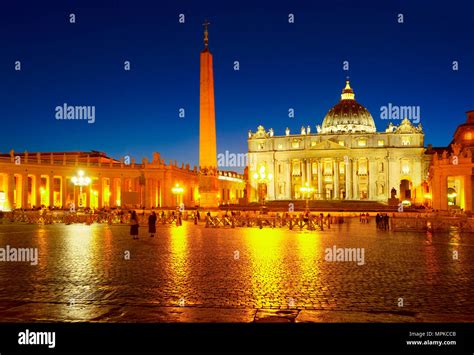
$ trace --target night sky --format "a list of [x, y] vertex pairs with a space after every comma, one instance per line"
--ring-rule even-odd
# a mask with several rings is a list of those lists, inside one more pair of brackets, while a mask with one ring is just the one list
[[[474, 2], [470, 0], [442, 2], [432, 1], [247, 1], [146, 1], [138, 0], [92, 1], [5, 1], [0, 2], [0, 105], [1, 133], [0, 152], [17, 151], [61, 151], [98, 150], [116, 158], [129, 154], [139, 161], [157, 151], [167, 160], [171, 159], [198, 164], [199, 106], [199, 53], [203, 47], [202, 24], [206, 18], [210, 21], [209, 46], [214, 58], [217, 140], [219, 152], [243, 153], [247, 151], [247, 131], [261, 124], [282, 136], [287, 125], [294, 134], [303, 126], [321, 124], [325, 114], [339, 99], [346, 76], [350, 76], [356, 99], [370, 111], [380, 132], [390, 121], [380, 119], [380, 107], [388, 104], [420, 106], [426, 145], [447, 146], [457, 125], [465, 121], [465, 111], [474, 109], [474, 63], [473, 26]], [[55, 107], [65, 103], [72, 105], [92, 105], [96, 107], [95, 123], [77, 120], [55, 120]], [[131, 71], [124, 71], [125, 60], [131, 61]], [[185, 24], [178, 23], [180, 13], [185, 14]], [[404, 14], [404, 24], [397, 23], [399, 13]], [[459, 61], [459, 70], [453, 72], [453, 61]], [[179, 108], [185, 108], [185, 118], [179, 118]], [[295, 109], [295, 118], [288, 117], [289, 108]], [[295, 16], [294, 23], [287, 23], [290, 12]], [[21, 61], [21, 71], [15, 71], [16, 60]], [[350, 71], [343, 71], [343, 63], [347, 59]], [[69, 22], [71, 12], [76, 15], [76, 23]], [[239, 61], [240, 71], [234, 71], [234, 61]]]

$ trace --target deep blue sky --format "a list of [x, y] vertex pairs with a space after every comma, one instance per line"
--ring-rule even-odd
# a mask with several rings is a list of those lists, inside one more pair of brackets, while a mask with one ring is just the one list
[[[388, 122], [380, 119], [380, 107], [389, 104], [421, 106], [421, 121], [426, 133], [425, 142], [438, 146], [447, 145], [457, 125], [465, 121], [465, 110], [474, 109], [474, 88], [473, 1], [374, 1], [186, 1], [113, 0], [109, 1], [18, 1], [0, 2], [0, 106], [1, 134], [0, 151], [44, 151], [101, 150], [116, 158], [129, 154], [138, 158], [151, 157], [153, 151], [159, 151], [163, 158], [198, 164], [199, 98], [199, 53], [202, 48], [202, 23], [206, 17], [210, 22], [210, 46], [214, 60], [218, 152], [229, 151], [237, 153], [247, 152], [247, 131], [261, 124], [281, 135], [287, 125], [295, 132], [302, 126], [320, 124], [325, 114], [339, 99], [346, 75], [350, 76], [357, 100], [372, 112], [378, 130], [384, 130]], [[90, 125], [84, 121], [57, 121], [54, 108], [65, 103], [76, 105], [96, 105], [96, 122]], [[131, 60], [131, 72], [123, 70], [123, 60]], [[16, 59], [22, 62], [22, 72], [13, 71]], [[350, 62], [350, 73], [342, 71], [343, 60]], [[397, 23], [397, 13], [404, 13], [405, 24]], [[452, 71], [452, 60], [459, 60], [459, 71]], [[76, 14], [76, 24], [69, 24], [69, 13]], [[288, 13], [295, 14], [295, 24], [288, 24]], [[179, 108], [186, 109], [186, 118], [178, 118]], [[289, 107], [295, 109], [296, 118], [288, 118]], [[186, 15], [185, 25], [178, 22], [180, 12]], [[234, 60], [240, 61], [240, 71], [233, 71]]]

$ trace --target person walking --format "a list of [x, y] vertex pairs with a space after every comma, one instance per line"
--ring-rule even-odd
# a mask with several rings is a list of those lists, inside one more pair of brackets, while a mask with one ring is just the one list
[[131, 214], [130, 220], [130, 224], [131, 228], [130, 229], [130, 233], [133, 239], [138, 239], [139, 224], [138, 217], [136, 211], [132, 211]]
[[148, 225], [149, 229], [150, 237], [154, 237], [154, 235], [156, 232], [156, 223], [157, 217], [155, 212], [153, 211], [148, 218]]

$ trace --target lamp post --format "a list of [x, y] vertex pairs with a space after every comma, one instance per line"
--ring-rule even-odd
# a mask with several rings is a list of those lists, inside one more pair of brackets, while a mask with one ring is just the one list
[[[266, 187], [267, 182], [268, 184], [273, 178], [273, 176], [270, 172], [267, 176], [266, 172], [266, 168], [263, 164], [260, 168], [258, 174], [257, 172], [253, 174], [254, 179], [258, 181], [258, 192], [260, 196], [260, 188], [264, 183]], [[262, 196], [263, 204], [263, 208], [265, 205], [266, 196]], [[266, 195], [266, 190], [265, 193]]]
[[172, 193], [176, 195], [176, 199], [178, 207], [180, 204], [180, 197], [183, 193], [184, 189], [177, 183], [171, 190], [172, 190]]
[[85, 177], [84, 174], [85, 173], [81, 170], [82, 171], [78, 171], [78, 176], [74, 176], [71, 180], [75, 186], [79, 186], [80, 190], [79, 203], [79, 207], [82, 207], [82, 187], [90, 184], [91, 180], [89, 177]]
[[314, 191], [314, 188], [310, 186], [308, 182], [306, 182], [304, 187], [300, 187], [300, 190], [303, 194], [306, 193], [306, 212], [308, 209], [308, 204], [309, 194]]

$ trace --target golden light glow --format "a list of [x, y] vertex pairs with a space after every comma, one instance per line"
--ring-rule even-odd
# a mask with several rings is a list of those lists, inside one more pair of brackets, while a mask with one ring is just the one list
[[255, 178], [253, 179], [258, 179], [259, 176], [258, 173], [254, 173], [253, 177]]
[[305, 192], [309, 193], [314, 191], [314, 188], [310, 186], [308, 182], [306, 182], [305, 185], [306, 186], [300, 187], [300, 191], [305, 193]]
[[45, 194], [45, 190], [44, 187], [41, 187], [40, 189], [40, 193], [43, 194]]
[[184, 190], [178, 183], [172, 188], [172, 193], [175, 194], [182, 194]]

